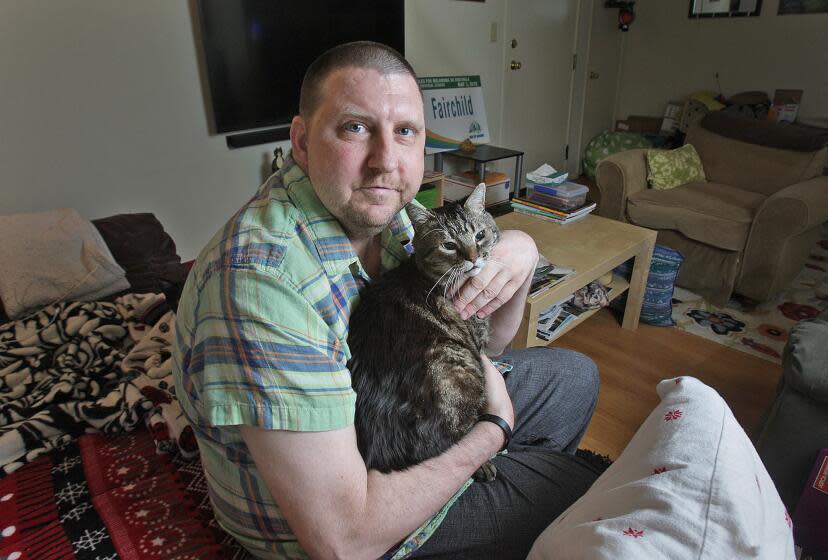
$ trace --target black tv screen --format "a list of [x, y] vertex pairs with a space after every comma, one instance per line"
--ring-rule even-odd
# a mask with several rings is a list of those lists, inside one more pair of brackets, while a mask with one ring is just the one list
[[215, 132], [224, 133], [289, 124], [298, 111], [299, 91], [306, 68], [318, 55], [334, 45], [356, 40], [372, 40], [386, 44], [404, 53], [404, 0], [198, 0], [202, 42], [209, 85]]

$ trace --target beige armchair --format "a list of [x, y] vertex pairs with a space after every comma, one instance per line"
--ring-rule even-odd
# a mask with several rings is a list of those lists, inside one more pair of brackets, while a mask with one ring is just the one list
[[[689, 130], [685, 142], [693, 145], [699, 154], [708, 181], [687, 184], [668, 190], [648, 189], [645, 150], [632, 150], [611, 155], [598, 164], [596, 177], [599, 194], [598, 214], [658, 230], [658, 243], [679, 250], [685, 258], [676, 283], [699, 293], [715, 304], [723, 305], [734, 292], [760, 302], [767, 301], [799, 272], [819, 234], [819, 228], [828, 218], [828, 176], [821, 176], [828, 154], [823, 136], [801, 134], [793, 128], [776, 135], [766, 123], [718, 116], [714, 113]], [[760, 145], [726, 136], [722, 133], [770, 144]], [[796, 149], [777, 147], [784, 144]]]

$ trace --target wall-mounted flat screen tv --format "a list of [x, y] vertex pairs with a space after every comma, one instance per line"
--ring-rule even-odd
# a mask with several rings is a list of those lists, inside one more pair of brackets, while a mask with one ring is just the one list
[[371, 40], [387, 44], [402, 53], [404, 48], [404, 0], [197, 0], [201, 39], [206, 66], [215, 133], [226, 133], [288, 125], [298, 110], [300, 84], [307, 66], [320, 54], [332, 46], [353, 40]]

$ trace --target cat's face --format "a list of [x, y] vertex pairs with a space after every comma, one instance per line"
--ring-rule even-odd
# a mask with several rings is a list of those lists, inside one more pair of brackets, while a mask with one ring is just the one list
[[439, 284], [453, 285], [468, 277], [477, 275], [487, 263], [492, 249], [499, 239], [499, 231], [492, 216], [484, 209], [485, 185], [481, 184], [473, 192], [462, 205], [458, 202], [449, 202], [445, 206], [429, 210], [425, 210], [410, 204], [406, 206], [406, 210], [413, 223], [415, 234], [413, 243], [418, 270]]

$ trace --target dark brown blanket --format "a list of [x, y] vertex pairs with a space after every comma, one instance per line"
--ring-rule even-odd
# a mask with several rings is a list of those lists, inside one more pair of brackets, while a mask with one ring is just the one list
[[817, 151], [828, 144], [828, 130], [800, 125], [784, 123], [780, 124], [748, 118], [719, 111], [709, 113], [702, 119], [701, 126], [710, 131], [726, 137], [745, 142], [769, 147], [795, 151], [812, 152]]

